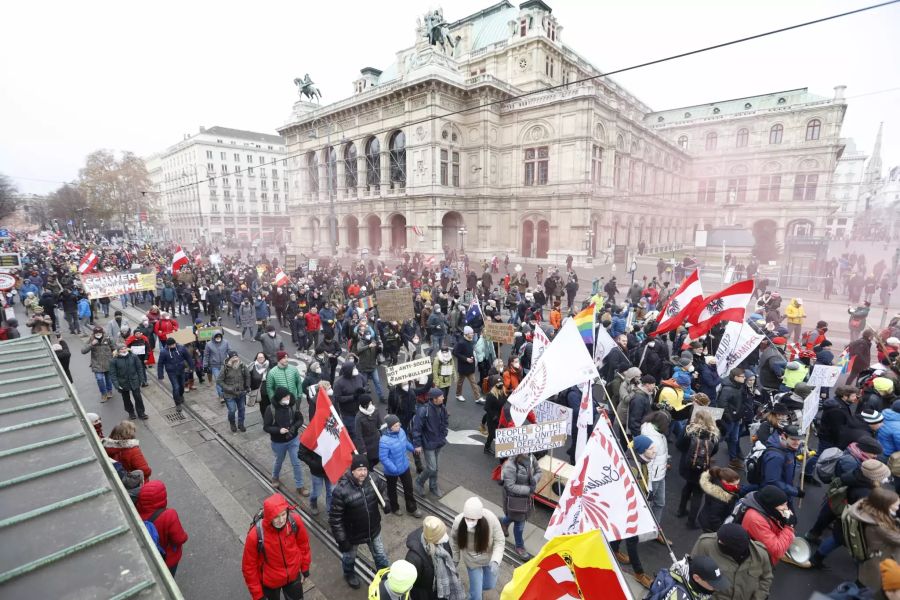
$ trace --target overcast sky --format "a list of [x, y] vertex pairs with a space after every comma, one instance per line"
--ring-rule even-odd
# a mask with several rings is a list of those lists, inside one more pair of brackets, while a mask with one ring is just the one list
[[[0, 172], [12, 176], [22, 192], [45, 193], [76, 177], [86, 155], [97, 148], [126, 149], [144, 155], [163, 149], [203, 126], [219, 125], [272, 133], [287, 117], [297, 94], [292, 79], [309, 71], [329, 103], [347, 97], [362, 66], [387, 67], [397, 51], [414, 44], [416, 17], [432, 4], [407, 0], [369, 1], [200, 1], [113, 2], [91, 1], [5, 2], [0, 49]], [[655, 110], [801, 87], [831, 97], [834, 85], [847, 84], [848, 108], [842, 135], [854, 138], [859, 148], [870, 153], [880, 120], [885, 121], [883, 159], [884, 168], [900, 164], [900, 4], [618, 76], [614, 78]], [[605, 72], [641, 62], [872, 4], [877, 0], [699, 0], [547, 0], [564, 29], [563, 41]], [[453, 21], [490, 6], [491, 0], [456, 0], [442, 4], [446, 19]]]

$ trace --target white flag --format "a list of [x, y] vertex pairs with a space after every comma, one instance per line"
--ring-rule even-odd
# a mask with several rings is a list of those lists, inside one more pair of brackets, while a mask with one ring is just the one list
[[602, 365], [607, 355], [612, 351], [616, 351], [617, 345], [604, 327], [602, 325], [595, 327], [594, 344], [594, 360], [597, 365]]
[[544, 536], [548, 540], [560, 535], [576, 534], [600, 528], [607, 540], [620, 540], [634, 536], [657, 531], [656, 523], [622, 453], [614, 440], [607, 419], [600, 418], [597, 423], [581, 457], [577, 461], [574, 472], [578, 474], [569, 480], [553, 514]]
[[594, 409], [592, 395], [592, 382], [590, 381], [581, 385], [582, 395], [576, 426], [577, 430], [575, 459], [579, 459], [582, 456], [588, 437], [587, 431], [593, 423], [594, 417]]
[[536, 365], [538, 363], [544, 352], [550, 343], [549, 339], [541, 327], [538, 325], [534, 327], [532, 354], [532, 365]]
[[545, 351], [539, 363], [533, 364], [532, 368], [509, 398], [513, 420], [517, 427], [524, 423], [529, 412], [541, 401], [567, 388], [593, 379], [599, 376], [574, 321], [569, 319]]
[[758, 333], [750, 326], [744, 323], [731, 321], [727, 324], [716, 353], [717, 370], [720, 377], [724, 377], [758, 346], [764, 335]]

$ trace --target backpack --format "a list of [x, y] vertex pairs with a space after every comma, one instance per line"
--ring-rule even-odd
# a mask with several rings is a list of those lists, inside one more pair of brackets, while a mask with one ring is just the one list
[[846, 507], [840, 517], [840, 523], [845, 545], [851, 555], [856, 561], [861, 562], [873, 557], [869, 555], [865, 539], [863, 523], [859, 520], [852, 516], [850, 509]]
[[762, 480], [762, 458], [766, 450], [765, 446], [761, 442], [757, 441], [746, 460], [745, 465], [748, 483], [759, 485]]
[[692, 470], [698, 472], [706, 471], [710, 465], [710, 442], [709, 438], [702, 438], [698, 436], [691, 436], [691, 440], [688, 449], [689, 465]]
[[[265, 558], [264, 538], [263, 517], [264, 517], [262, 508], [260, 509], [253, 518], [251, 528], [255, 527], [257, 535], [257, 551]], [[288, 508], [287, 520], [290, 526], [291, 534], [295, 534], [297, 530], [297, 525], [292, 515], [293, 511], [293, 507]]]
[[643, 600], [665, 600], [669, 597], [671, 590], [677, 586], [677, 583], [670, 573], [668, 569], [661, 569], [657, 574], [649, 589], [648, 593]]
[[735, 504], [730, 515], [725, 520], [723, 524], [733, 523], [740, 525], [749, 507], [743, 499], [739, 499]]
[[831, 482], [834, 476], [836, 466], [843, 453], [841, 449], [837, 447], [832, 447], [827, 449], [820, 455], [816, 464], [815, 471], [816, 478], [823, 484], [827, 484]]
[[871, 600], [875, 597], [873, 591], [860, 586], [854, 582], [843, 582], [826, 596], [831, 600]]
[[166, 557], [166, 552], [160, 542], [159, 532], [154, 523], [154, 522], [159, 515], [167, 509], [161, 508], [153, 513], [148, 520], [144, 520], [143, 522], [160, 555], [164, 558]]
[[847, 495], [848, 491], [848, 487], [839, 477], [832, 479], [826, 492], [826, 501], [834, 515], [841, 516], [848, 504], [848, 500]]

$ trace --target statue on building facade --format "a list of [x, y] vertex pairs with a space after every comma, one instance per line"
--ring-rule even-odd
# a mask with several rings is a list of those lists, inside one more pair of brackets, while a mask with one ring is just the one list
[[308, 73], [302, 78], [295, 78], [293, 82], [298, 88], [298, 94], [302, 97], [304, 96], [310, 100], [316, 99], [318, 103], [322, 96], [320, 91], [311, 79]]
[[454, 39], [451, 35], [449, 26], [444, 19], [442, 9], [439, 8], [425, 13], [423, 28], [425, 37], [432, 46], [440, 45], [441, 50], [445, 55], [448, 54], [452, 55], [457, 44], [462, 36], [458, 36]]

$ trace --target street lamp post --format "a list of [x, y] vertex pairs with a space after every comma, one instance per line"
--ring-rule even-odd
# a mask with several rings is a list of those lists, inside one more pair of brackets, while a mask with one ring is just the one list
[[593, 256], [593, 240], [595, 233], [592, 228], [588, 228], [585, 232], [585, 240], [587, 259], [589, 263], [592, 262]]
[[464, 224], [458, 229], [458, 233], [460, 237], [460, 252], [462, 255], [465, 251], [465, 237], [468, 233]]

